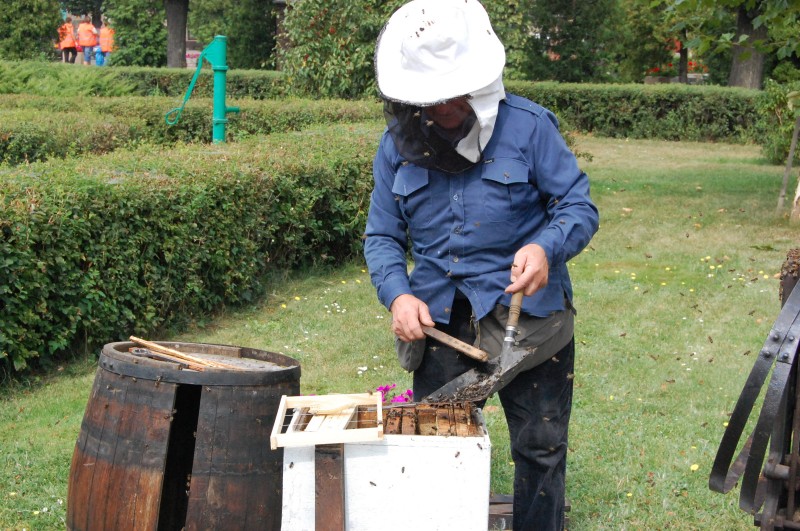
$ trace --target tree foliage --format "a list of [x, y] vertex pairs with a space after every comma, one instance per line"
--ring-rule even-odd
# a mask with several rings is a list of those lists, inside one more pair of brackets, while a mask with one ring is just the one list
[[615, 22], [616, 39], [610, 44], [612, 55], [616, 60], [608, 67], [618, 80], [628, 82], [640, 82], [649, 70], [668, 63], [672, 58], [667, 44], [673, 36], [664, 23], [664, 7], [635, 0], [619, 0]]
[[104, 4], [104, 0], [61, 0], [61, 4], [64, 10], [79, 16], [91, 14], [93, 23], [99, 26], [103, 14]]
[[7, 59], [30, 59], [55, 56], [55, 50], [54, 45], [58, 39], [57, 27], [62, 23], [59, 8], [58, 0], [12, 0], [3, 3], [0, 13], [0, 57]]
[[283, 28], [290, 47], [279, 53], [279, 61], [293, 92], [300, 94], [314, 94], [325, 97], [339, 97], [350, 98], [377, 93], [374, 79], [373, 58], [376, 39], [389, 14], [405, 2], [401, 0], [382, 2], [378, 0], [305, 0], [288, 5]]
[[[667, 0], [670, 8], [680, 18], [685, 18], [693, 22], [695, 26], [694, 39], [689, 43], [698, 49], [701, 54], [713, 54], [728, 53], [732, 58], [732, 69], [731, 84], [737, 86], [747, 77], [741, 68], [743, 63], [750, 62], [750, 68], [762, 69], [763, 65], [754, 64], [753, 56], [763, 54], [766, 59], [771, 53], [777, 62], [790, 59], [796, 61], [800, 58], [800, 36], [797, 31], [800, 21], [800, 3], [786, 0]], [[704, 20], [714, 23], [726, 19], [730, 20], [734, 15], [739, 20], [738, 28], [725, 30], [718, 27], [710, 27]]]
[[506, 66], [504, 74], [506, 79], [524, 80], [529, 78], [530, 74], [532, 32], [532, 23], [528, 13], [531, 0], [518, 0], [504, 1], [491, 0], [483, 2], [496, 33], [504, 45], [506, 52]]
[[609, 48], [613, 35], [606, 30], [610, 27], [609, 22], [615, 19], [615, 0], [597, 0], [590, 2], [576, 2], [572, 0], [538, 0], [531, 3], [529, 12], [534, 36], [531, 42], [530, 64], [526, 70], [532, 80], [555, 80], [570, 82], [600, 81], [607, 77], [609, 58]]
[[[281, 54], [279, 61], [293, 90], [300, 94], [317, 94], [325, 96], [350, 97], [376, 93], [373, 58], [375, 42], [382, 27], [393, 11], [405, 3], [401, 0], [382, 2], [375, 0], [305, 0], [290, 4], [283, 26], [290, 44]], [[506, 47], [507, 59], [506, 76], [511, 79], [556, 79], [564, 81], [581, 81], [598, 80], [604, 77], [608, 66], [606, 59], [611, 35], [604, 22], [611, 17], [614, 0], [600, 0], [593, 2], [574, 2], [570, 0], [486, 0], [484, 4], [499, 37]], [[561, 60], [552, 60], [555, 53]]]
[[113, 59], [114, 65], [141, 66], [165, 66], [167, 57], [167, 29], [164, 23], [166, 17], [163, 0], [106, 0], [106, 13], [112, 23], [115, 30], [115, 42], [117, 49], [114, 53]]
[[254, 69], [274, 68], [273, 52], [276, 28], [274, 3], [257, 0], [190, 0], [189, 21], [190, 34], [200, 42], [202, 46], [208, 45], [216, 35], [225, 35], [227, 39], [227, 52], [228, 64], [231, 68]]

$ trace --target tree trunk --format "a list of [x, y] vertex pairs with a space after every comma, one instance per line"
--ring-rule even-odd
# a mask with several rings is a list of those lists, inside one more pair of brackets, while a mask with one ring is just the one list
[[[799, 115], [795, 122], [787, 161], [783, 177], [782, 186], [779, 195], [777, 207], [777, 211], [780, 212], [783, 208], [789, 178], [792, 168], [793, 161], [800, 132], [800, 117]], [[795, 212], [800, 194], [800, 181], [798, 184], [798, 189], [793, 206], [791, 218], [795, 220], [800, 216], [800, 212]]]
[[175, 68], [186, 68], [186, 63], [185, 57], [186, 51], [186, 35], [189, 0], [164, 0], [166, 13], [168, 37], [167, 48], [167, 66]]
[[681, 47], [679, 59], [679, 82], [681, 83], [688, 84], [688, 49], [682, 45]]
[[753, 27], [753, 20], [758, 14], [757, 10], [748, 11], [743, 5], [738, 8], [737, 21], [737, 32], [733, 40], [735, 43], [739, 41], [740, 36], [747, 36], [747, 40], [743, 44], [734, 44], [732, 62], [728, 85], [746, 88], [760, 89], [763, 75], [765, 54], [758, 49], [758, 44], [766, 40], [767, 36], [767, 27], [763, 24], [757, 29]]
[[800, 180], [799, 180], [797, 189], [796, 191], [790, 216], [790, 222], [797, 224], [796, 223], [800, 222]]
[[679, 77], [678, 81], [684, 84], [688, 84], [688, 49], [685, 44], [688, 40], [688, 36], [685, 29], [680, 32], [680, 39], [678, 43], [679, 49], [678, 76]]

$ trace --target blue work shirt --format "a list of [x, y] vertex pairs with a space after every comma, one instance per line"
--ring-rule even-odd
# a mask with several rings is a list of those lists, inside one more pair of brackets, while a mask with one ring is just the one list
[[[479, 163], [462, 173], [450, 174], [417, 166], [406, 161], [398, 152], [390, 135], [384, 132], [373, 163], [374, 184], [365, 234], [364, 252], [371, 277], [381, 303], [388, 308], [399, 294], [412, 294], [426, 303], [435, 322], [448, 323], [456, 289], [468, 297], [477, 319], [481, 319], [499, 303], [508, 305], [511, 297], [503, 291], [510, 283], [510, 270], [515, 253], [526, 244], [536, 243], [545, 250], [549, 266], [548, 285], [523, 300], [523, 312], [542, 318], [565, 308], [565, 300], [572, 301], [572, 289], [566, 263], [586, 246], [598, 228], [599, 214], [590, 197], [589, 182], [558, 130], [558, 121], [552, 112], [522, 97], [509, 94], [500, 103], [494, 131]], [[408, 275], [407, 251], [410, 243], [414, 267]]]

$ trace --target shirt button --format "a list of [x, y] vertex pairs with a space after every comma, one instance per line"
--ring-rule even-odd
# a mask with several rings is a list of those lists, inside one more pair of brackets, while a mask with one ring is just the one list
[[456, 227], [453, 232], [456, 234], [461, 234], [462, 230], [462, 228], [460, 227]]
[[453, 258], [453, 262], [455, 263], [459, 262], [459, 258], [456, 256], [454, 257]]
[[455, 194], [453, 197], [454, 202], [455, 201], [458, 201], [458, 194]]

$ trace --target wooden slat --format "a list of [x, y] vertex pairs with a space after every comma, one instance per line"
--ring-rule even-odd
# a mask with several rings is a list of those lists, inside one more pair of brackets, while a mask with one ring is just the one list
[[120, 422], [125, 406], [125, 398], [130, 379], [115, 374], [110, 377], [111, 383], [107, 386], [106, 405], [101, 433], [98, 443], [98, 451], [93, 480], [91, 489], [93, 493], [89, 509], [88, 529], [105, 529], [107, 524], [106, 517], [110, 508], [113, 514], [113, 507], [106, 506], [115, 486], [111, 484], [110, 479], [113, 468], [113, 458], [115, 449], [120, 437], [119, 428]]
[[[139, 502], [136, 490], [141, 476], [153, 473], [150, 469], [142, 466], [141, 454], [147, 441], [146, 436], [147, 421], [150, 411], [151, 394], [153, 381], [133, 381], [127, 377], [128, 385], [124, 396], [118, 394], [117, 398], [123, 405], [116, 431], [116, 442], [111, 460], [111, 472], [109, 478], [110, 488], [106, 500], [104, 529], [121, 529], [135, 520], [136, 506], [140, 503], [147, 503], [146, 494]], [[158, 497], [151, 501], [158, 507]], [[164, 470], [157, 470], [160, 479]]]
[[366, 406], [361, 406], [358, 408], [357, 419], [357, 428], [364, 428], [373, 426], [377, 425], [377, 409]]
[[415, 435], [417, 432], [416, 413], [413, 408], [399, 408], [401, 412], [402, 418], [402, 424], [401, 433], [404, 435]]
[[132, 529], [156, 529], [156, 527], [146, 527], [139, 522], [153, 522], [153, 526], [164, 523], [160, 521], [160, 505], [164, 499], [164, 479], [170, 436], [172, 432], [172, 418], [171, 413], [174, 408], [178, 387], [177, 383], [149, 382], [144, 385], [152, 385], [152, 393], [149, 410], [143, 419], [144, 429], [143, 439], [145, 442], [141, 451], [141, 466], [152, 472], [139, 475], [137, 483], [134, 487], [137, 499]]
[[465, 437], [469, 435], [468, 416], [463, 406], [454, 406], [454, 420], [456, 436]]
[[392, 434], [397, 434], [401, 433], [402, 425], [402, 417], [400, 413], [397, 409], [393, 408], [388, 410], [385, 429], [385, 433]]
[[427, 404], [417, 404], [417, 422], [419, 434], [425, 436], [434, 436], [438, 434], [436, 415], [436, 409], [434, 406]]
[[344, 410], [340, 413], [334, 414], [317, 414], [312, 417], [304, 431], [307, 432], [336, 431], [346, 430], [356, 412], [356, 405]]
[[72, 459], [69, 479], [67, 515], [67, 527], [71, 529], [87, 529], [88, 510], [91, 494], [91, 489], [97, 456], [97, 438], [104, 415], [106, 400], [104, 396], [104, 390], [109, 373], [102, 369], [97, 369], [93, 384], [82, 422], [81, 428]]
[[[284, 383], [279, 386], [268, 387], [253, 387], [246, 407], [241, 409], [242, 425], [236, 435], [241, 441], [247, 441], [247, 452], [238, 457], [241, 463], [239, 470], [245, 470], [241, 483], [245, 491], [244, 502], [246, 509], [242, 529], [281, 529], [281, 511], [275, 510], [282, 505], [284, 449], [272, 450], [264, 443], [277, 416], [277, 407], [283, 395], [292, 391], [289, 383]], [[248, 389], [240, 387], [240, 397], [242, 392], [247, 393]]]
[[[261, 433], [253, 419], [252, 410], [254, 401], [264, 400], [263, 394], [259, 397], [259, 389], [248, 386], [235, 386], [230, 388], [231, 392], [224, 395], [225, 402], [223, 410], [229, 417], [230, 421], [226, 446], [224, 466], [217, 465], [217, 475], [222, 482], [224, 505], [227, 514], [223, 525], [230, 529], [270, 529], [265, 525], [254, 525], [258, 520], [256, 512], [263, 512], [269, 492], [260, 485], [266, 478], [265, 464], [259, 459], [260, 449], [265, 446], [261, 437], [267, 435]], [[263, 498], [251, 507], [247, 505], [251, 494], [257, 494], [256, 499]], [[246, 525], [248, 513], [253, 513], [253, 520], [250, 526]]]
[[206, 516], [210, 518], [212, 514], [204, 514], [207, 504], [206, 500], [209, 490], [213, 489], [211, 473], [216, 452], [222, 452], [223, 448], [215, 448], [215, 435], [218, 430], [228, 430], [222, 410], [218, 412], [219, 394], [223, 388], [204, 386], [202, 392], [196, 434], [195, 449], [189, 495], [186, 522], [186, 530], [191, 531], [213, 528], [215, 523], [220, 526], [220, 522], [210, 522], [203, 520]]
[[467, 415], [468, 426], [469, 430], [469, 436], [483, 436], [484, 434], [483, 430], [480, 424], [476, 422], [475, 411], [473, 406], [471, 402], [465, 402], [465, 411]]
[[441, 436], [451, 436], [456, 434], [453, 426], [452, 419], [453, 415], [452, 410], [452, 406], [443, 404], [436, 409], [436, 418], [437, 434]]
[[317, 445], [315, 455], [315, 509], [316, 531], [345, 531], [345, 513], [344, 506], [345, 500], [343, 444]]

